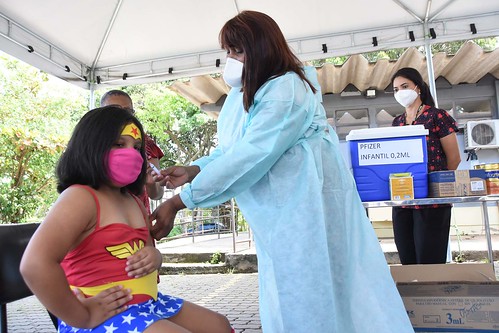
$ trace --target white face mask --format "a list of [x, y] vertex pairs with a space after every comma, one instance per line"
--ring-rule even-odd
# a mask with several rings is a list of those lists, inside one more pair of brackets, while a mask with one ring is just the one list
[[231, 87], [238, 88], [242, 87], [242, 73], [244, 65], [243, 63], [239, 61], [232, 58], [227, 58], [223, 74], [223, 78], [226, 83]]
[[404, 89], [405, 90], [400, 90], [396, 93], [394, 95], [395, 98], [399, 104], [406, 108], [411, 105], [415, 101], [419, 94], [415, 91], [416, 87], [412, 90]]

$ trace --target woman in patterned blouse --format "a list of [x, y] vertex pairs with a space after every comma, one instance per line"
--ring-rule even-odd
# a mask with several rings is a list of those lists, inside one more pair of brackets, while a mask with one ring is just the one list
[[[443, 170], [456, 170], [461, 160], [456, 135], [458, 129], [456, 121], [444, 110], [437, 108], [428, 86], [418, 71], [412, 68], [402, 68], [395, 73], [391, 79], [395, 99], [405, 108], [405, 112], [398, 116], [393, 121], [392, 126], [423, 125], [430, 132], [426, 138], [428, 158], [428, 172]], [[446, 263], [451, 214], [451, 205], [427, 205], [421, 206], [393, 207], [392, 214], [394, 236], [401, 263], [406, 264], [433, 264]]]

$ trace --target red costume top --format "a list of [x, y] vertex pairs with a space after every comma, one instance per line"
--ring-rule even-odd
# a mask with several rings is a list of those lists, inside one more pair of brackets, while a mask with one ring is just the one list
[[[144, 227], [135, 229], [125, 224], [116, 223], [100, 227], [100, 207], [98, 199], [94, 191], [87, 186], [76, 185], [89, 191], [95, 200], [97, 211], [97, 219], [94, 231], [75, 248], [66, 255], [61, 264], [70, 285], [74, 288], [79, 288], [86, 296], [92, 296], [114, 285], [121, 285], [125, 288], [130, 288], [134, 297], [128, 304], [140, 303], [157, 297], [157, 271], [144, 277], [138, 278], [130, 278], [125, 270], [126, 264], [126, 258], [145, 246], [149, 235], [149, 229], [144, 215]], [[138, 204], [138, 199], [134, 197]]]

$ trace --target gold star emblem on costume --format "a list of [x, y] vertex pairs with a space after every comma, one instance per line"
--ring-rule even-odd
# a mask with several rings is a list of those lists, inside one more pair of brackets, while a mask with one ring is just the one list
[[129, 124], [128, 124], [124, 127], [122, 132], [121, 135], [128, 135], [134, 138], [135, 139], [141, 139], [142, 137], [141, 133], [135, 124], [131, 123]]

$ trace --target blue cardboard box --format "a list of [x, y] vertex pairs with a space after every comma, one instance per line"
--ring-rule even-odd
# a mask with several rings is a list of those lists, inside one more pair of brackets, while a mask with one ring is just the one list
[[487, 195], [486, 178], [486, 172], [482, 169], [473, 169], [469, 170], [452, 170], [429, 172], [429, 185], [430, 197], [442, 197], [465, 196], [470, 196]]

